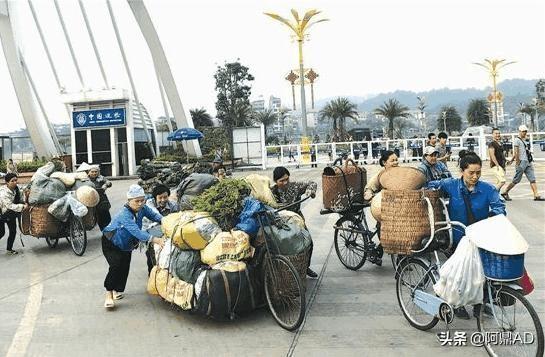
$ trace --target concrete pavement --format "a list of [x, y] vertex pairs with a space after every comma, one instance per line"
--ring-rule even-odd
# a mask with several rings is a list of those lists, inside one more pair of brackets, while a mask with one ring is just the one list
[[[158, 298], [146, 293], [147, 270], [144, 253], [134, 252], [126, 297], [117, 304], [115, 311], [105, 311], [103, 307], [103, 280], [108, 267], [102, 255], [98, 229], [90, 231], [88, 249], [83, 257], [76, 257], [64, 239], [55, 250], [48, 248], [43, 239], [24, 237], [25, 249], [17, 239], [15, 247], [23, 253], [15, 257], [5, 255], [5, 239], [0, 240], [0, 355], [15, 356], [113, 356], [185, 355], [192, 356], [210, 355], [227, 356], [325, 356], [434, 356], [438, 354], [457, 356], [469, 353], [475, 356], [486, 356], [484, 349], [472, 347], [441, 347], [435, 335], [445, 329], [441, 322], [429, 332], [417, 331], [406, 322], [397, 304], [392, 268], [387, 258], [381, 268], [367, 263], [357, 272], [349, 271], [342, 266], [332, 248], [334, 215], [320, 216], [321, 200], [319, 191], [318, 198], [305, 204], [304, 210], [315, 244], [312, 268], [322, 274], [319, 280], [309, 280], [308, 290], [309, 308], [304, 326], [296, 333], [286, 332], [276, 325], [266, 308], [233, 322], [217, 322], [179, 310]], [[530, 243], [531, 247], [526, 257], [526, 266], [535, 281], [536, 289], [529, 298], [545, 323], [545, 276], [544, 272], [545, 203], [530, 201], [531, 193], [528, 182], [524, 179], [511, 193], [513, 201], [507, 203], [508, 216]], [[135, 181], [116, 181], [109, 195], [115, 212], [124, 202], [125, 189]], [[321, 169], [291, 169], [294, 180], [313, 179], [320, 183]], [[451, 331], [457, 330], [476, 331], [476, 320], [458, 321], [450, 326]], [[536, 173], [541, 191], [545, 193], [545, 164], [536, 164]], [[492, 176], [485, 164], [483, 179], [491, 180]], [[379, 166], [367, 166], [369, 178]], [[512, 177], [513, 167], [508, 169], [508, 177]], [[246, 171], [235, 175], [249, 175]]]

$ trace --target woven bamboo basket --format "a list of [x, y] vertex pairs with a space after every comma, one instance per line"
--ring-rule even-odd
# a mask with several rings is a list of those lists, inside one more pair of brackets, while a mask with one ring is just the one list
[[298, 254], [294, 255], [287, 255], [286, 258], [292, 263], [299, 275], [301, 279], [303, 286], [306, 291], [306, 285], [307, 268], [309, 267], [311, 250], [310, 248], [309, 248]]
[[94, 207], [88, 207], [88, 213], [84, 216], [82, 217], [82, 221], [85, 228], [88, 231], [93, 229], [97, 222], [96, 220], [95, 209]]
[[[367, 183], [367, 173], [365, 168], [357, 166], [352, 160], [347, 160], [344, 166], [338, 166], [334, 168], [326, 168], [322, 177], [322, 184], [323, 204], [325, 209], [332, 209], [340, 211], [349, 209], [352, 203], [357, 202], [363, 202], [363, 196], [364, 188]], [[350, 161], [353, 165], [347, 165]]]
[[55, 218], [47, 211], [49, 204], [31, 206], [29, 210], [23, 212], [21, 222], [23, 234], [30, 235], [36, 237], [50, 237], [55, 238], [60, 236], [63, 230], [63, 223]]
[[[423, 197], [428, 197], [433, 207], [435, 222], [445, 220], [440, 199], [439, 191], [414, 190], [405, 190], [401, 191], [391, 190], [382, 190], [381, 217], [381, 244], [385, 252], [391, 254], [399, 254], [410, 255], [411, 251], [419, 249], [422, 238], [430, 236], [431, 232], [430, 227], [427, 204]], [[435, 226], [435, 230], [440, 227]]]

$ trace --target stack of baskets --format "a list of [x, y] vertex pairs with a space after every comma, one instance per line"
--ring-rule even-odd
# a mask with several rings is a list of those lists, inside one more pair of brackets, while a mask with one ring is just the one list
[[420, 249], [420, 243], [423, 238], [430, 236], [431, 230], [428, 213], [428, 207], [424, 197], [429, 199], [433, 207], [434, 218], [435, 222], [445, 220], [444, 214], [442, 208], [439, 191], [423, 190], [382, 190], [381, 217], [381, 244], [385, 252], [391, 254], [402, 254], [406, 255], [411, 254], [411, 251]]
[[48, 211], [49, 203], [44, 205], [36, 205], [30, 206], [30, 209], [22, 212], [21, 227], [22, 233], [26, 235], [31, 235], [37, 237], [53, 237], [51, 238], [59, 237], [63, 232], [65, 223], [61, 222], [51, 215]]

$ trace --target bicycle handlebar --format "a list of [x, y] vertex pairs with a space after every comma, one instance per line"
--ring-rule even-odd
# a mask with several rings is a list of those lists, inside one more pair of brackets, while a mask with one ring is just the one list
[[253, 216], [256, 217], [263, 214], [270, 212], [272, 213], [276, 213], [280, 211], [285, 210], [298, 204], [300, 204], [304, 202], [310, 198], [314, 198], [317, 196], [314, 194], [312, 194], [305, 197], [300, 200], [294, 202], [283, 206], [271, 211], [272, 210], [261, 210], [254, 213]]

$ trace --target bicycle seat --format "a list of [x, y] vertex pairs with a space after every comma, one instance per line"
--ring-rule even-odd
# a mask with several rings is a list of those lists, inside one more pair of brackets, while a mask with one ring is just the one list
[[[449, 248], [450, 244], [450, 239], [448, 233], [444, 232], [439, 232], [434, 236], [433, 240], [426, 250], [426, 252], [430, 252], [438, 250], [445, 250]], [[421, 244], [419, 249], [423, 249], [428, 243], [431, 237], [427, 237], [422, 239]]]

